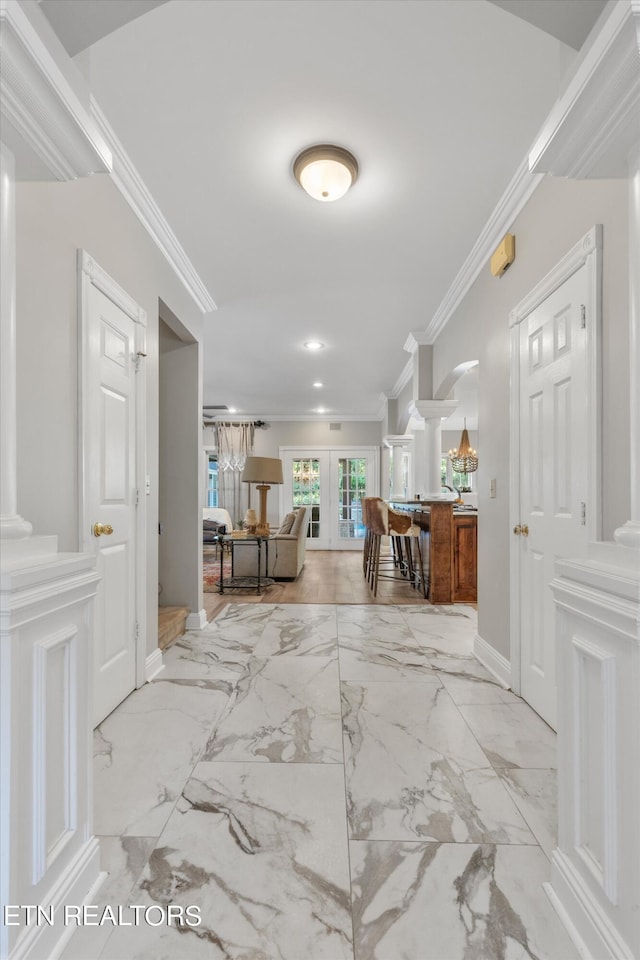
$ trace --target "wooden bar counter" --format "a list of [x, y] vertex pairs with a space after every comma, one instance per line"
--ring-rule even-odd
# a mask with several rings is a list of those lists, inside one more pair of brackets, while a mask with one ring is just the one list
[[459, 509], [452, 501], [434, 500], [415, 502], [392, 502], [391, 506], [398, 511], [411, 513], [413, 522], [421, 529], [421, 546], [426, 576], [428, 580], [428, 599], [433, 604], [446, 604], [460, 602], [477, 602], [477, 510]]

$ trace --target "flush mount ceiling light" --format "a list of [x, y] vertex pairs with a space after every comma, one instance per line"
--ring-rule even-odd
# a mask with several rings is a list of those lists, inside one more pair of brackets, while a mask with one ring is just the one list
[[317, 351], [323, 348], [324, 344], [318, 341], [312, 340], [304, 343], [304, 347], [308, 350], [313, 351]]
[[293, 170], [294, 176], [304, 190], [314, 199], [325, 202], [336, 200], [343, 197], [358, 177], [358, 164], [354, 156], [344, 148], [327, 144], [319, 144], [303, 150], [294, 161]]
[[313, 383], [313, 387], [316, 388], [321, 388], [323, 387], [323, 383], [319, 381], [317, 381]]

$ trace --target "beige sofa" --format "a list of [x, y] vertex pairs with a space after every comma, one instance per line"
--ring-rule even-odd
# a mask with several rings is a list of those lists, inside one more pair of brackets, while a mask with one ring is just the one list
[[[269, 561], [268, 569], [265, 574], [265, 550], [263, 545], [262, 552], [262, 567], [261, 574], [277, 579], [295, 579], [302, 569], [305, 559], [308, 518], [308, 507], [302, 507], [292, 511], [294, 515], [290, 532], [280, 532], [285, 529], [286, 517], [281, 528], [270, 538], [268, 547]], [[249, 544], [235, 547], [233, 569], [234, 576], [255, 576], [257, 572], [257, 549]]]

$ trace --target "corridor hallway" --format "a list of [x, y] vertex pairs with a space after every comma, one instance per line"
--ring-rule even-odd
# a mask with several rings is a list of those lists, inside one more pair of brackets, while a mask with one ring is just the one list
[[269, 603], [231, 602], [203, 632], [189, 633], [165, 652], [166, 667], [156, 680], [133, 693], [95, 732], [94, 831], [99, 835], [106, 879], [94, 902], [104, 905], [178, 905], [199, 907], [202, 924], [182, 928], [162, 922], [158, 907], [139, 925], [82, 927], [74, 933], [63, 954], [64, 960], [206, 960], [546, 960], [572, 960], [578, 956], [544, 893], [555, 829], [555, 735], [526, 704], [496, 684], [471, 653], [476, 623], [475, 609], [464, 606]]

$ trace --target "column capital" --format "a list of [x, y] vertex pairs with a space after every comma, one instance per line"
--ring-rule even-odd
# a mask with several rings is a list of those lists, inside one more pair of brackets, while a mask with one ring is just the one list
[[410, 354], [414, 354], [420, 346], [427, 346], [432, 345], [432, 341], [428, 336], [425, 331], [417, 331], [409, 333], [403, 349]]
[[444, 420], [451, 416], [457, 409], [459, 405], [459, 401], [442, 400], [414, 400], [410, 407], [410, 415], [426, 420]]
[[398, 447], [404, 447], [409, 448], [413, 446], [414, 440], [413, 436], [407, 435], [387, 435], [383, 437], [383, 444], [389, 448]]

